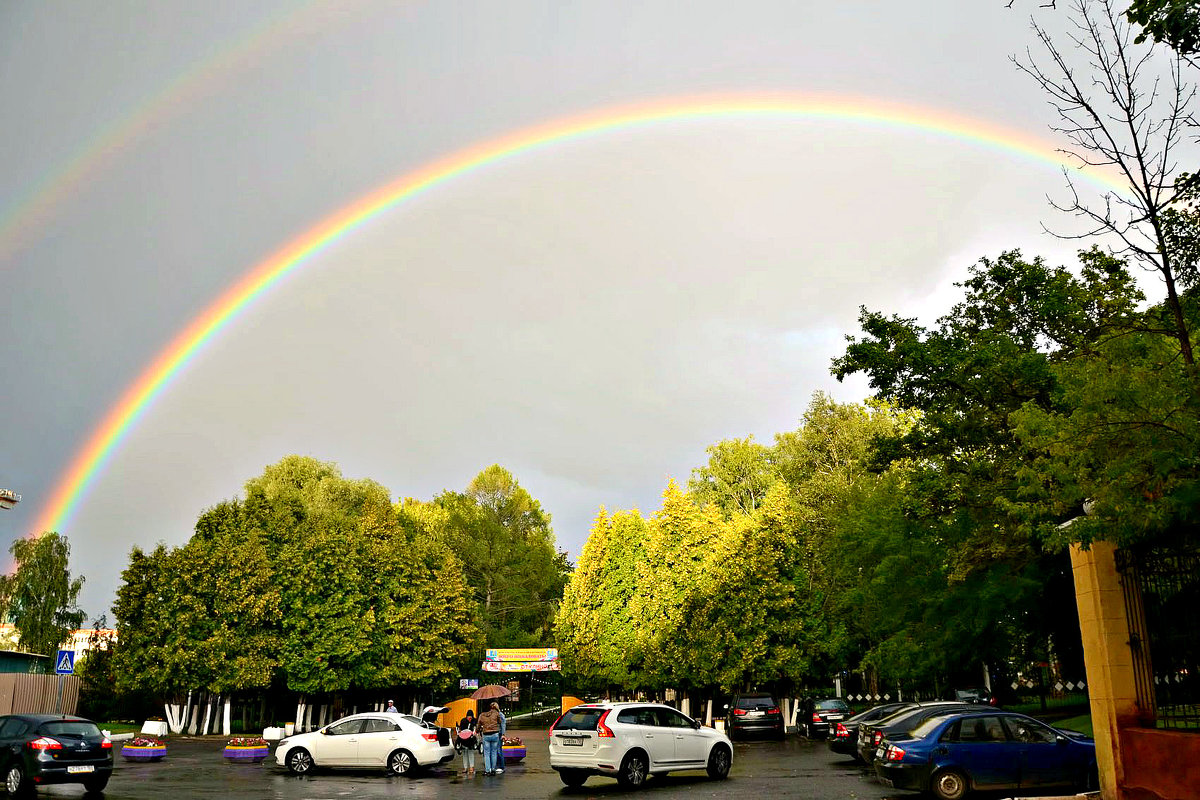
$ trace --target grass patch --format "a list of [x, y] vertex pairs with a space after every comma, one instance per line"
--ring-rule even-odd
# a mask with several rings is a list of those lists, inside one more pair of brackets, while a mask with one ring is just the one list
[[106, 730], [113, 734], [128, 733], [135, 733], [139, 732], [141, 728], [141, 724], [115, 721], [110, 722], [96, 722], [97, 726], [102, 730]]
[[1053, 726], [1083, 733], [1088, 736], [1093, 736], [1092, 720], [1090, 714], [1085, 714], [1064, 719], [1056, 722]]

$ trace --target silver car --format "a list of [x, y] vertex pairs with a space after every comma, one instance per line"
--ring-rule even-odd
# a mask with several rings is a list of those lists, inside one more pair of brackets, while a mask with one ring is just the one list
[[382, 768], [391, 774], [408, 775], [418, 768], [444, 763], [454, 758], [455, 752], [448, 729], [428, 725], [415, 717], [393, 713], [382, 712], [358, 714], [343, 718], [313, 732], [290, 736], [280, 741], [275, 752], [276, 762], [296, 774], [307, 774], [317, 767], [369, 769]]
[[714, 779], [724, 779], [731, 768], [733, 748], [725, 733], [706, 727], [669, 706], [649, 703], [594, 703], [574, 707], [561, 716], [549, 730], [550, 765], [568, 787], [579, 787], [592, 775], [614, 776], [624, 788], [640, 787], [649, 774], [661, 774], [676, 770], [703, 769]]

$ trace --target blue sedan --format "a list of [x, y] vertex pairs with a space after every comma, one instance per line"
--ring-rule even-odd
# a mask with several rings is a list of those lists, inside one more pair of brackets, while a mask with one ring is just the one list
[[1094, 740], [1078, 733], [1052, 728], [1037, 720], [1013, 712], [982, 711], [932, 718], [907, 735], [884, 740], [876, 754], [875, 771], [880, 780], [894, 788], [933, 792], [940, 800], [958, 800], [972, 790], [1015, 789], [1039, 790], [1055, 787], [1086, 789], [1097, 785], [1097, 770]]

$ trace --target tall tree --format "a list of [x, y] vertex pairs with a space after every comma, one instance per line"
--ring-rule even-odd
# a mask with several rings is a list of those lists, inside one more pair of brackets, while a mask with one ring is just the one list
[[84, 577], [71, 578], [69, 568], [70, 547], [67, 538], [55, 532], [47, 532], [36, 538], [18, 539], [9, 547], [16, 566], [14, 574], [0, 578], [0, 597], [3, 597], [5, 610], [20, 635], [20, 646], [28, 652], [52, 655], [65, 640], [70, 631], [79, 627], [85, 618], [84, 612], [77, 607], [77, 598], [84, 582]]

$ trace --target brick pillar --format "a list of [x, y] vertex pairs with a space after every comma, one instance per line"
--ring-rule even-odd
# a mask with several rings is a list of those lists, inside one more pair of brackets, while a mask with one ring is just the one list
[[1119, 732], [1121, 728], [1138, 724], [1139, 711], [1125, 602], [1115, 563], [1115, 546], [1106, 542], [1093, 542], [1087, 551], [1074, 544], [1070, 550], [1082, 638], [1102, 800], [1119, 800], [1124, 796], [1120, 789], [1125, 785]]

